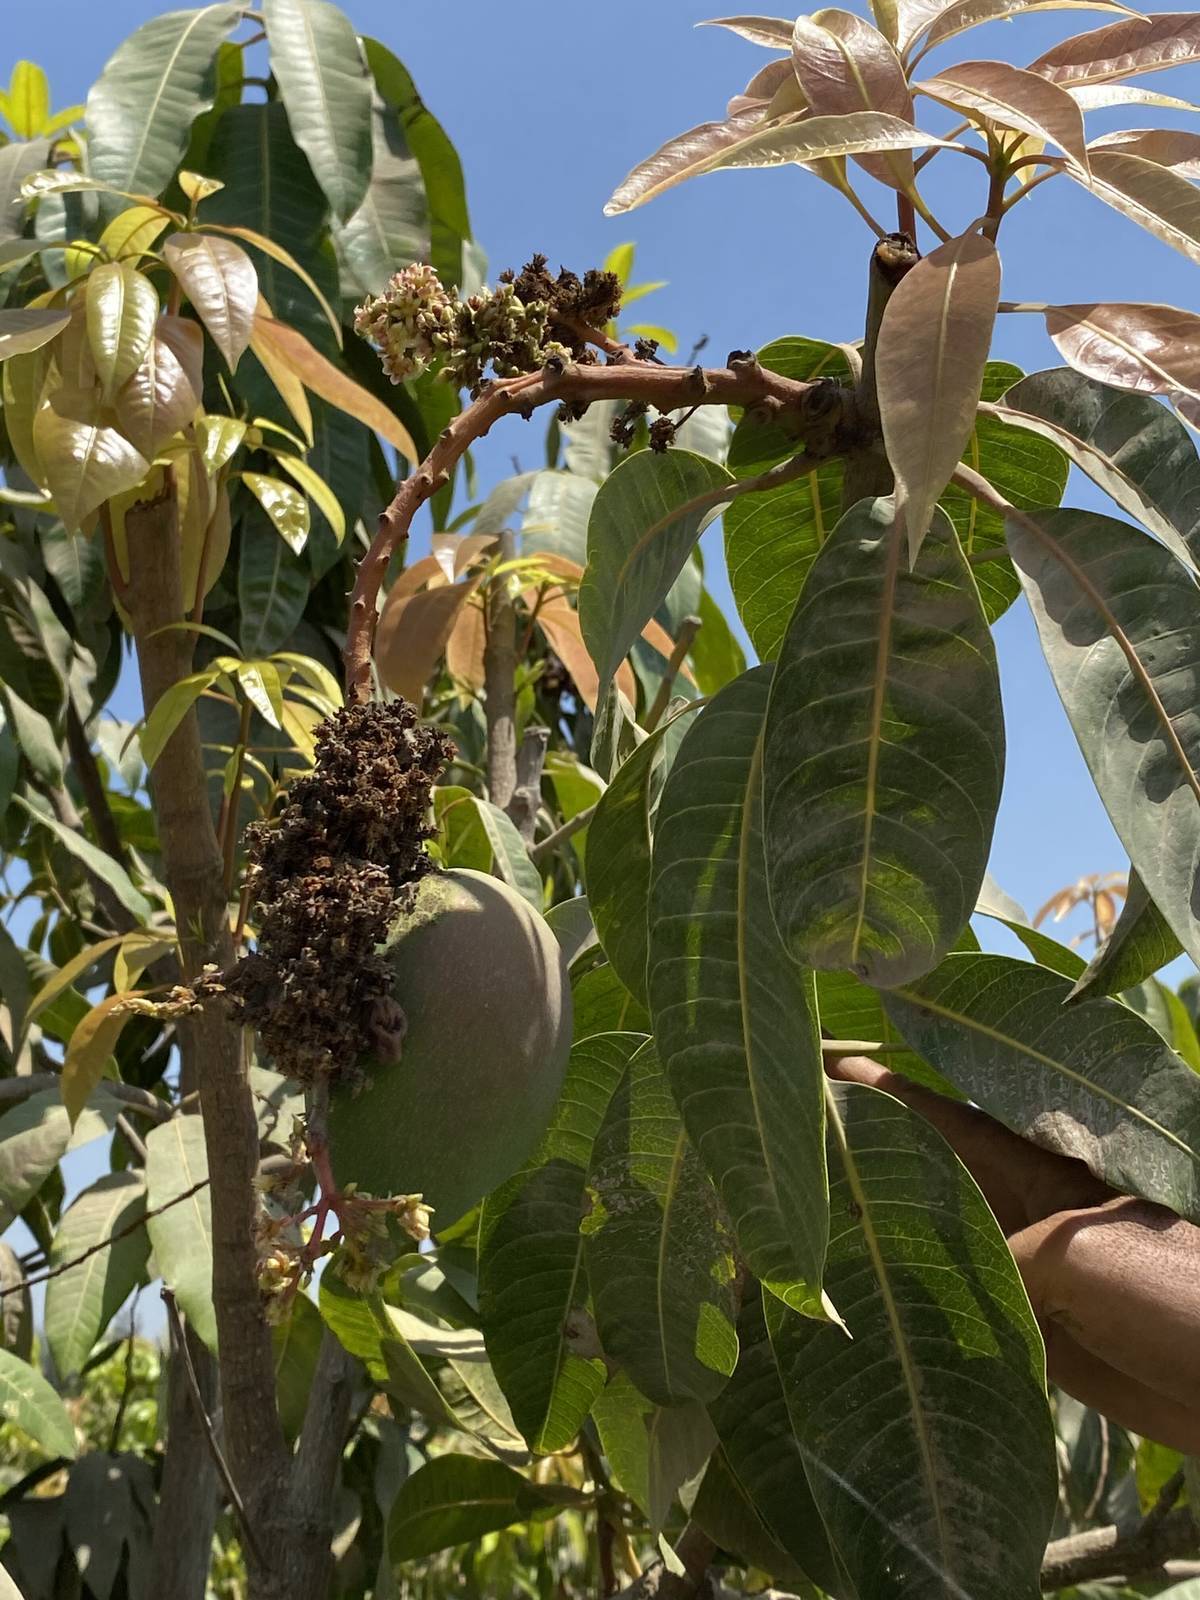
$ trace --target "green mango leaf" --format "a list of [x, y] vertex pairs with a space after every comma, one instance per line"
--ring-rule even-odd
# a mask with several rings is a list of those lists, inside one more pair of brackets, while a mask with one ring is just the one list
[[158, 294], [149, 279], [128, 262], [115, 261], [95, 266], [86, 279], [86, 321], [88, 340], [105, 401], [110, 403], [115, 393], [138, 369], [151, 346], [159, 311]]
[[772, 669], [759, 667], [727, 686], [690, 726], [666, 782], [656, 819], [649, 910], [648, 988], [657, 1047], [691, 1142], [719, 1190], [743, 1257], [758, 1279], [794, 1308], [822, 1318], [821, 1282], [828, 1227], [824, 1140], [824, 1076], [813, 1002], [812, 976], [796, 966], [784, 949], [768, 904], [762, 837], [761, 744]]
[[972, 912], [984, 875], [1002, 782], [1004, 734], [995, 652], [970, 571], [944, 514], [938, 511], [913, 568], [909, 569], [889, 498], [862, 502], [844, 517], [814, 563], [788, 628], [772, 685], [764, 735], [763, 788], [767, 873], [775, 921], [794, 960], [823, 969], [848, 970], [874, 984], [895, 984], [929, 970], [951, 949]]
[[574, 1041], [578, 1042], [597, 1034], [630, 1030], [647, 1035], [650, 1030], [650, 1019], [645, 1009], [621, 982], [611, 964], [605, 961], [590, 967], [572, 980]]
[[770, 1533], [758, 1511], [749, 1499], [731, 1469], [723, 1448], [718, 1447], [711, 1458], [690, 1511], [691, 1520], [721, 1549], [739, 1557], [742, 1563], [766, 1573], [800, 1600], [819, 1600], [816, 1590], [809, 1585], [805, 1574]]
[[1042, 648], [1095, 785], [1134, 868], [1185, 951], [1200, 961], [1200, 923], [1193, 897], [1200, 836], [1200, 595], [1171, 552], [1126, 523], [1082, 511], [1056, 509], [1009, 520], [1008, 543], [1036, 620]]
[[294, 1296], [287, 1319], [272, 1329], [275, 1360], [276, 1388], [280, 1418], [286, 1437], [292, 1441], [298, 1438], [305, 1416], [325, 1326], [315, 1305], [305, 1294]]
[[404, 140], [418, 163], [429, 215], [431, 246], [430, 260], [445, 286], [461, 286], [463, 279], [463, 242], [471, 236], [462, 164], [450, 139], [423, 103], [407, 70], [389, 50], [373, 38], [363, 38], [361, 42], [378, 93], [398, 118]]
[[106, 1174], [79, 1195], [61, 1217], [48, 1262], [54, 1268], [111, 1239], [115, 1242], [97, 1251], [46, 1284], [45, 1333], [58, 1373], [64, 1378], [80, 1372], [101, 1335], [144, 1273], [150, 1245], [144, 1227], [137, 1226], [145, 1212], [145, 1183], [140, 1173], [131, 1170]]
[[0, 360], [37, 349], [46, 344], [64, 329], [70, 321], [70, 313], [66, 311], [34, 308], [0, 309]]
[[1120, 994], [1142, 983], [1181, 953], [1181, 945], [1148, 893], [1136, 871], [1130, 871], [1128, 891], [1115, 925], [1075, 984], [1070, 999]]
[[674, 1406], [656, 1406], [639, 1393], [625, 1372], [616, 1373], [593, 1403], [593, 1418], [613, 1483], [630, 1498], [648, 1520], [652, 1533], [661, 1533], [681, 1492], [703, 1472], [717, 1442], [705, 1407], [696, 1401]]
[[707, 588], [702, 588], [698, 611], [701, 627], [692, 644], [690, 658], [697, 687], [702, 695], [711, 696], [746, 670], [745, 655], [723, 612]]
[[[199, 1116], [178, 1116], [151, 1129], [146, 1137], [147, 1230], [158, 1270], [174, 1294], [192, 1329], [215, 1354], [218, 1332], [212, 1300], [213, 1239], [210, 1190], [205, 1182], [208, 1170], [203, 1121]], [[194, 1187], [197, 1191], [185, 1199], [179, 1198]]]
[[506, 813], [489, 801], [477, 798], [475, 802], [480, 822], [491, 846], [492, 854], [491, 870], [503, 881], [518, 892], [539, 913], [543, 910], [544, 898], [540, 871], [531, 859], [521, 834]]
[[537, 1484], [500, 1462], [449, 1453], [434, 1457], [404, 1481], [388, 1516], [387, 1541], [389, 1558], [394, 1566], [456, 1545], [468, 1543], [521, 1521], [551, 1517], [567, 1506], [581, 1502], [583, 1497], [565, 1486]]
[[255, 514], [241, 520], [238, 574], [238, 594], [240, 609], [239, 633], [242, 650], [248, 657], [262, 658], [275, 652], [291, 635], [302, 617], [310, 590], [310, 578], [307, 566], [276, 533], [261, 510], [255, 507]]
[[[121, 1104], [98, 1095], [93, 1105], [78, 1118], [73, 1130], [57, 1088], [35, 1093], [25, 1101], [9, 1109], [0, 1120], [0, 1200], [12, 1213], [23, 1211], [68, 1150], [78, 1148], [110, 1130]], [[49, 1030], [50, 1012], [41, 1012], [42, 1027]], [[86, 1010], [86, 1002], [79, 1000], [80, 1009]]]
[[716, 462], [677, 448], [667, 453], [642, 450], [624, 459], [605, 480], [595, 498], [588, 526], [588, 563], [579, 589], [579, 616], [583, 636], [600, 676], [601, 696], [623, 660], [666, 597], [689, 558], [702, 529], [715, 514], [733, 477]]
[[68, 532], [77, 532], [85, 519], [103, 503], [141, 483], [150, 471], [150, 463], [117, 429], [94, 420], [80, 420], [59, 410], [55, 404], [65, 392], [59, 391], [52, 402], [38, 410], [33, 421], [33, 443], [39, 460], [44, 463], [46, 481], [61, 519]]
[[[788, 1407], [781, 1382], [781, 1372], [767, 1334], [762, 1293], [754, 1283], [748, 1284], [737, 1324], [739, 1359], [728, 1385], [708, 1407], [721, 1447], [720, 1457], [768, 1533], [804, 1575], [834, 1596], [848, 1592], [839, 1560], [827, 1537], [805, 1470], [800, 1430]], [[845, 1342], [845, 1333], [833, 1329], [835, 1336]]]
[[7, 710], [7, 724], [16, 745], [35, 774], [55, 788], [63, 784], [63, 763], [60, 742], [47, 718], [19, 696], [11, 686], [0, 684], [0, 695]]
[[590, 1038], [574, 1046], [555, 1117], [533, 1159], [483, 1203], [479, 1241], [480, 1314], [488, 1355], [517, 1425], [532, 1450], [543, 1454], [566, 1449], [576, 1436], [607, 1374], [587, 1305], [588, 1291], [580, 1228], [593, 1143], [611, 1099], [632, 1056], [645, 1040], [639, 1033], [615, 1033]]
[[377, 95], [373, 97], [371, 120], [373, 155], [370, 181], [360, 205], [344, 223], [335, 227], [333, 238], [341, 266], [344, 293], [358, 297], [378, 293], [394, 272], [412, 262], [428, 259], [430, 252], [430, 227], [419, 164], [406, 148], [398, 117]]
[[202, 233], [174, 233], [165, 240], [161, 253], [230, 369], [234, 371], [253, 334], [259, 294], [258, 276], [252, 261], [241, 247], [228, 239]]
[[638, 1050], [610, 1103], [594, 1145], [588, 1184], [592, 1207], [583, 1225], [596, 1322], [604, 1351], [624, 1368], [646, 1398], [664, 1405], [714, 1398], [732, 1373], [737, 1356], [731, 1244], [712, 1189], [686, 1137], [652, 1044]]
[[140, 924], [149, 921], [151, 910], [148, 900], [134, 886], [128, 874], [120, 863], [75, 830], [66, 826], [50, 813], [21, 796], [14, 796], [14, 802], [25, 810], [34, 822], [47, 829], [95, 876], [106, 884]]
[[344, 222], [355, 212], [366, 192], [372, 169], [370, 85], [354, 29], [346, 14], [327, 0], [264, 0], [263, 12], [272, 66], [296, 144], [303, 150], [335, 216]]
[[1188, 430], [1174, 414], [1153, 397], [1115, 389], [1068, 367], [1031, 374], [1006, 392], [996, 414], [1000, 420], [1043, 435], [1054, 443], [1128, 514], [1151, 531], [1195, 572], [1200, 568], [1200, 458]]
[[218, 48], [242, 18], [241, 6], [223, 3], [170, 12], [151, 18], [122, 42], [89, 92], [86, 110], [89, 173], [96, 179], [115, 188], [157, 196], [166, 188], [184, 153], [193, 121], [212, 104], [215, 88], [215, 61]]
[[[1008, 501], [1022, 510], [1056, 506], [1061, 502], [1069, 474], [1069, 462], [1058, 444], [1030, 429], [1014, 427], [987, 409], [980, 410], [962, 460], [994, 485]], [[964, 553], [968, 556], [989, 625], [996, 622], [1020, 592], [1020, 585], [1007, 551], [1003, 517], [951, 482], [938, 500], [956, 529]], [[989, 361], [985, 367], [980, 400], [988, 405], [999, 401], [1022, 376], [1021, 369], [1007, 362]]]
[[826, 1279], [852, 1335], [799, 1318], [774, 1300], [766, 1304], [768, 1331], [813, 1496], [857, 1593], [890, 1598], [946, 1591], [985, 1600], [1038, 1600], [1040, 1565], [1056, 1509], [1057, 1481], [1054, 1432], [1046, 1394], [1043, 1346], [1020, 1277], [987, 1203], [950, 1149], [924, 1120], [897, 1101], [861, 1085], [835, 1086], [830, 1103], [831, 1235]]
[[437, 827], [437, 845], [445, 866], [464, 868], [486, 873], [491, 870], [494, 854], [490, 838], [485, 830], [476, 797], [470, 790], [458, 785], [440, 785], [433, 790], [434, 817]]
[[1200, 1080], [1129, 1006], [1107, 999], [1083, 999], [1065, 1007], [1073, 981], [1027, 961], [983, 953], [952, 955], [922, 981], [883, 995], [885, 1008], [907, 1041], [976, 1104], [1025, 1138], [1085, 1162], [1096, 1176], [1117, 1189], [1166, 1206], [1196, 1222], [1200, 1217]]
[[48, 80], [41, 66], [27, 60], [20, 60], [13, 66], [8, 90], [4, 97], [5, 114], [14, 132], [22, 139], [29, 139], [48, 131], [46, 125], [50, 118], [50, 93]]
[[262, 507], [270, 522], [294, 554], [299, 555], [307, 539], [310, 523], [309, 508], [304, 496], [283, 480], [254, 472], [243, 472], [242, 478]]
[[342, 507], [330, 486], [307, 461], [284, 452], [275, 454], [275, 461], [292, 477], [311, 504], [327, 521], [339, 546], [345, 538], [346, 522]]
[[[739, 615], [760, 658], [772, 661], [778, 654], [788, 620], [815, 556], [834, 528], [841, 513], [842, 463], [836, 457], [796, 482], [734, 499], [724, 513], [725, 552], [730, 582]], [[797, 336], [776, 340], [757, 353], [761, 366], [801, 382], [823, 378], [849, 381], [850, 371], [844, 351], [837, 346]], [[797, 443], [781, 428], [744, 416], [735, 428], [726, 463], [737, 480], [755, 476], [795, 454]]]
[[651, 810], [654, 797], [655, 766], [671, 723], [662, 723], [619, 768], [598, 803], [588, 830], [587, 891], [598, 938], [619, 979], [643, 1006], [646, 998], [647, 920], [651, 865]]
[[61, 1399], [40, 1372], [9, 1350], [0, 1349], [0, 1417], [22, 1429], [48, 1456], [74, 1459], [77, 1454], [75, 1430]]

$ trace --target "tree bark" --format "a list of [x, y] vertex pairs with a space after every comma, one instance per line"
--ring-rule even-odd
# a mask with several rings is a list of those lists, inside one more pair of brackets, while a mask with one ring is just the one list
[[[487, 636], [484, 657], [488, 789], [491, 802], [507, 812], [517, 787], [517, 756], [515, 674], [517, 665], [516, 616], [506, 574], [491, 583], [487, 614]], [[512, 533], [506, 531], [500, 538], [501, 561], [508, 564], [515, 556], [515, 542]]]

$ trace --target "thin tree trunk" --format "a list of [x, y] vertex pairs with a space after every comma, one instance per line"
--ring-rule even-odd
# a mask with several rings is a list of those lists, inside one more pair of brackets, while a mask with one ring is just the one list
[[[487, 638], [484, 657], [488, 789], [491, 802], [503, 810], [508, 810], [517, 787], [517, 757], [515, 675], [517, 662], [516, 615], [505, 576], [492, 582], [487, 615]], [[504, 563], [510, 562], [516, 552], [512, 533], [506, 532], [500, 537], [500, 556]]]
[[[149, 1592], [154, 1595], [176, 1597], [180, 1600], [204, 1600], [211, 1561], [213, 1537], [218, 1510], [218, 1480], [191, 1394], [183, 1362], [172, 1357], [168, 1369], [167, 1398], [166, 1452], [159, 1495]], [[210, 1413], [216, 1409], [218, 1393], [217, 1364], [189, 1328], [187, 1336], [203, 1401]]]

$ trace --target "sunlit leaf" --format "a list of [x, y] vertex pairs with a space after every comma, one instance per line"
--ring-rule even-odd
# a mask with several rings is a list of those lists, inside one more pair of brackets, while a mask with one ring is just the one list
[[229, 367], [233, 372], [253, 333], [258, 299], [258, 281], [254, 266], [243, 250], [231, 241], [208, 234], [174, 233], [163, 244], [163, 256]]
[[14, 64], [5, 98], [5, 114], [14, 132], [22, 139], [31, 139], [47, 131], [46, 126], [50, 116], [50, 95], [48, 79], [42, 68], [27, 60], [19, 60]]
[[1089, 188], [1091, 192], [1162, 241], [1200, 265], [1200, 191], [1181, 174], [1138, 155], [1117, 151], [1092, 149], [1090, 181], [1072, 170], [1069, 175]]
[[115, 398], [115, 411], [121, 429], [131, 443], [150, 461], [167, 440], [187, 426], [198, 408], [202, 391], [203, 336], [198, 324], [182, 318], [160, 317], [157, 330], [137, 369], [130, 375]]
[[696, 25], [719, 27], [726, 29], [751, 42], [771, 49], [786, 50], [790, 49], [794, 24], [790, 19], [747, 15], [704, 20]]
[[1097, 84], [1181, 65], [1200, 60], [1200, 16], [1195, 12], [1166, 12], [1146, 16], [1139, 14], [1056, 44], [1031, 64], [1030, 70], [1057, 83], [1075, 86]]
[[876, 378], [884, 441], [896, 477], [897, 514], [906, 526], [910, 559], [915, 559], [936, 503], [958, 464], [973, 430], [1000, 289], [1000, 262], [994, 245], [979, 234], [967, 233], [939, 247], [907, 273], [892, 294], [883, 317], [876, 355]]
[[60, 1398], [40, 1371], [11, 1351], [0, 1348], [0, 1415], [26, 1433], [47, 1456], [74, 1459], [77, 1453], [75, 1428]]
[[46, 344], [64, 329], [70, 320], [70, 312], [57, 310], [19, 308], [0, 310], [0, 360], [37, 349]]
[[279, 453], [274, 456], [277, 464], [289, 473], [312, 503], [327, 519], [339, 544], [344, 540], [346, 531], [345, 515], [339, 502], [330, 487], [306, 461], [289, 454]]
[[1136, 873], [1131, 871], [1126, 896], [1115, 924], [1072, 990], [1071, 999], [1119, 994], [1136, 987], [1179, 955], [1182, 947]]
[[420, 706], [425, 688], [444, 652], [458, 615], [478, 586], [477, 577], [461, 583], [446, 585], [406, 595], [390, 592], [380, 617], [375, 639], [375, 657], [382, 681], [393, 691]]
[[[144, 1273], [149, 1247], [146, 1231], [139, 1227], [52, 1279], [46, 1289], [45, 1334], [58, 1371], [64, 1378], [81, 1371], [95, 1344]], [[64, 1214], [55, 1234], [50, 1265], [62, 1266], [138, 1222], [145, 1210], [145, 1183], [139, 1172], [128, 1171], [106, 1174], [79, 1195]]]
[[147, 205], [131, 205], [117, 215], [105, 228], [101, 234], [99, 244], [113, 260], [135, 259], [141, 254], [149, 252], [171, 221], [170, 215], [159, 207]]
[[1200, 1214], [1200, 1078], [1180, 1060], [1153, 1028], [1128, 1007], [1110, 999], [1085, 999], [1065, 1006], [1073, 981], [1028, 961], [983, 953], [951, 955], [922, 982], [883, 994], [884, 1004], [903, 1036], [984, 1111], [1033, 1142], [1083, 1161], [1095, 1175], [1115, 1188], [1166, 1206], [1195, 1221]]
[[[901, 62], [888, 38], [865, 20], [845, 10], [825, 9], [810, 17], [797, 17], [792, 42], [793, 67], [814, 117], [866, 111], [883, 112], [911, 125], [913, 118], [912, 98]], [[899, 150], [880, 156], [856, 156], [857, 163], [880, 181], [905, 192], [913, 182], [912, 150]]]
[[1065, 90], [1035, 73], [996, 61], [970, 61], [955, 64], [916, 86], [920, 93], [977, 118], [1021, 131], [1063, 149], [1085, 172], [1088, 167], [1088, 153], [1081, 109]]
[[242, 472], [242, 480], [258, 500], [270, 522], [291, 550], [297, 554], [302, 550], [308, 535], [310, 520], [307, 501], [297, 490], [283, 480], [254, 472]]
[[96, 266], [87, 278], [86, 305], [88, 339], [104, 399], [110, 402], [116, 390], [139, 368], [152, 340], [159, 309], [158, 295], [148, 278], [124, 261]]
[[78, 1024], [72, 1033], [64, 1060], [61, 1082], [63, 1103], [73, 1126], [104, 1073], [105, 1067], [130, 1016], [125, 995], [108, 995], [96, 1004]]
[[[174, 1294], [190, 1326], [211, 1350], [216, 1349], [217, 1330], [212, 1298], [213, 1239], [210, 1190], [205, 1182], [208, 1171], [203, 1119], [198, 1116], [176, 1116], [146, 1133], [147, 1227], [158, 1271]], [[196, 1192], [183, 1199], [185, 1192], [194, 1188]]]

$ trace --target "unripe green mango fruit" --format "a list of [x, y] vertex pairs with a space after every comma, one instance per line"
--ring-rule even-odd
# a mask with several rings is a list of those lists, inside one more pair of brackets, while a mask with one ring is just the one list
[[394, 921], [384, 948], [394, 974], [392, 993], [408, 1020], [397, 1062], [362, 1061], [370, 1082], [357, 1095], [341, 1086], [331, 1096], [329, 1131], [334, 1176], [341, 1187], [353, 1183], [370, 1195], [421, 1193], [434, 1210], [432, 1228], [445, 1227], [511, 1175], [533, 1153], [552, 1116], [562, 1084], [572, 1036], [571, 997], [566, 962], [548, 925], [520, 896], [494, 876], [458, 868], [429, 875], [419, 884], [413, 906]]

